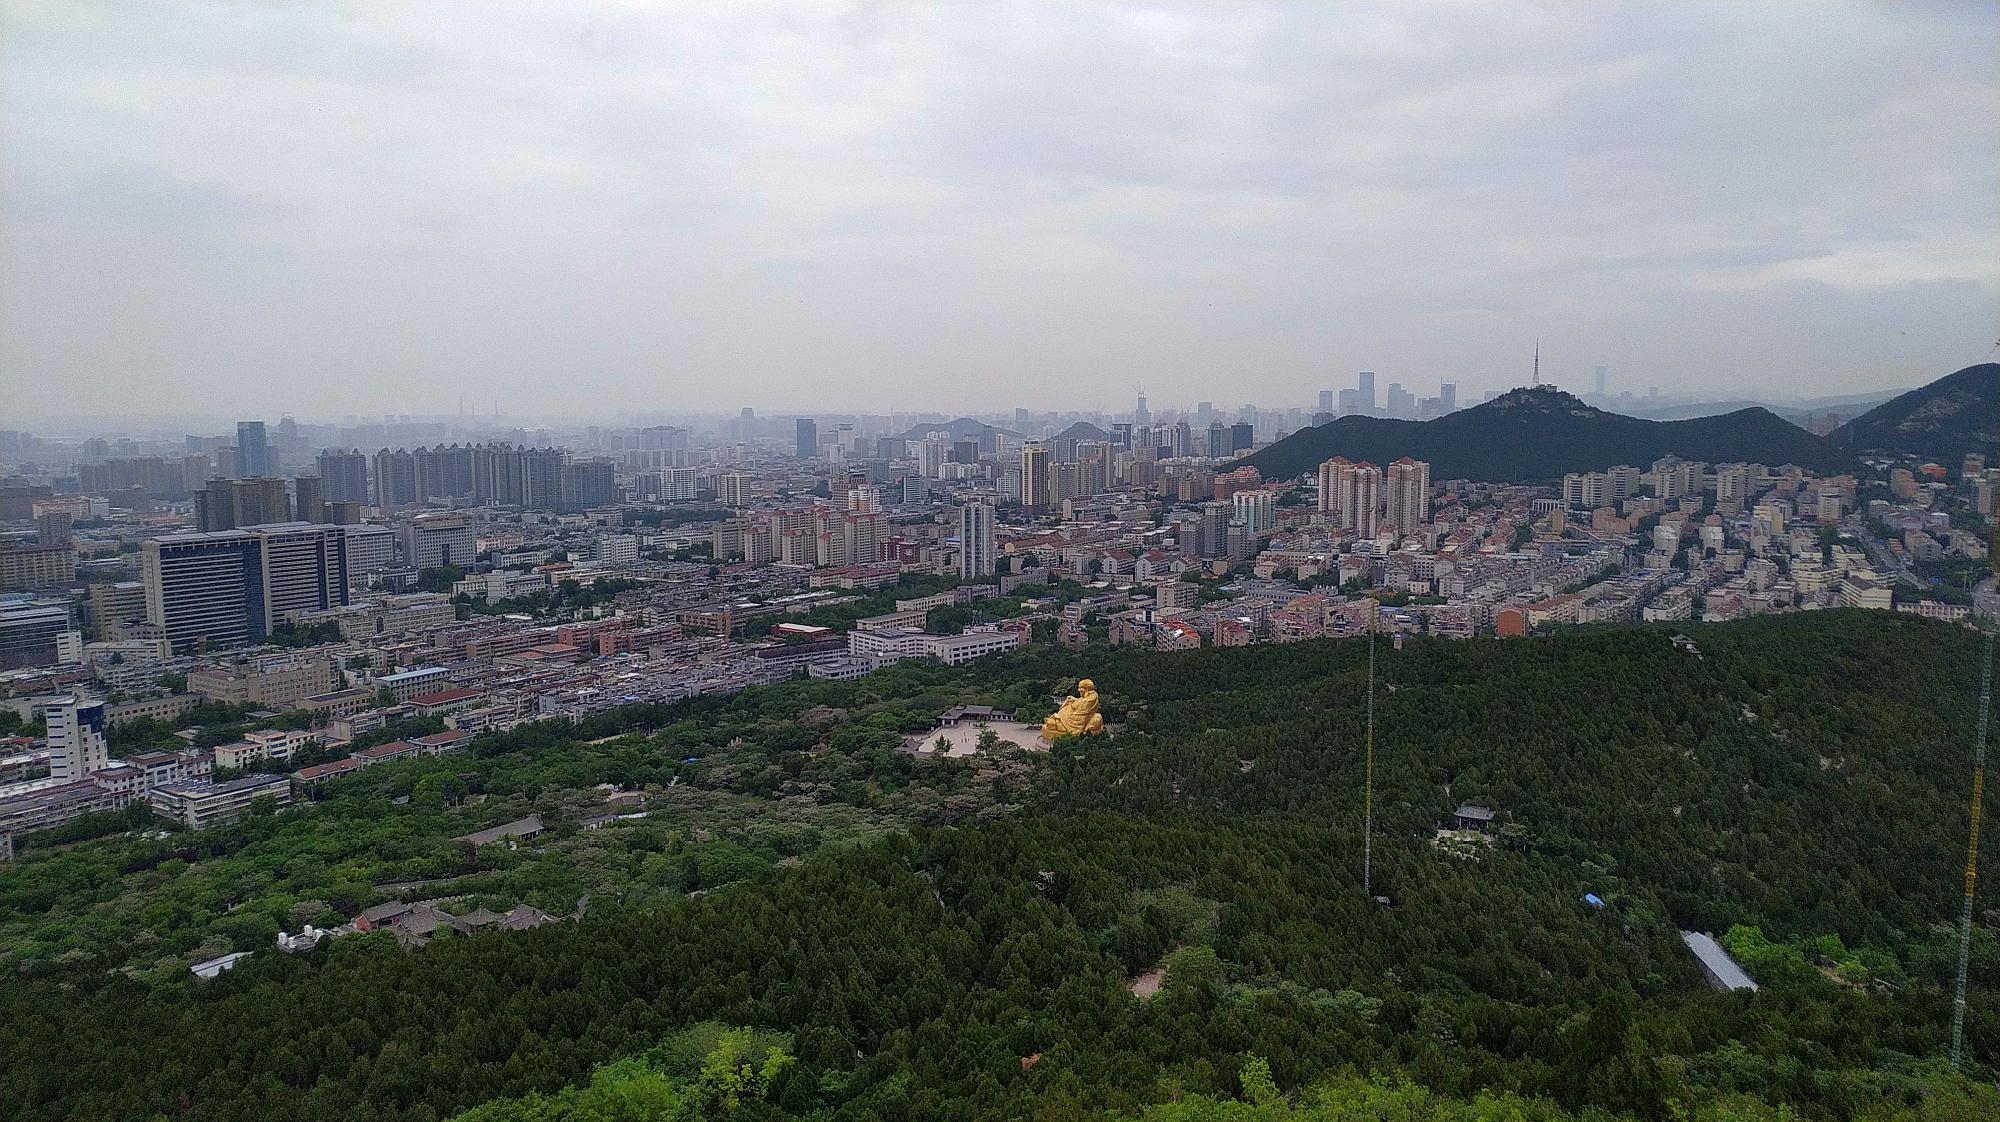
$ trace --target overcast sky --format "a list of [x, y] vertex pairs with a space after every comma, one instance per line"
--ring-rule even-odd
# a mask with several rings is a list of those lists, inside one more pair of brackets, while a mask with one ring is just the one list
[[2000, 331], [2000, 13], [1995, 4], [1055, 4], [386, 4], [0, 3], [0, 423], [95, 410], [340, 415], [455, 410], [461, 397], [512, 416], [700, 408], [839, 409], [1126, 408], [1142, 383], [1154, 400], [1303, 405], [1365, 368], [1429, 394], [1443, 378], [1473, 391], [1522, 383], [1538, 336], [1546, 378], [1580, 390], [1600, 363], [1616, 389], [1806, 396], [1918, 384], [1988, 356]]

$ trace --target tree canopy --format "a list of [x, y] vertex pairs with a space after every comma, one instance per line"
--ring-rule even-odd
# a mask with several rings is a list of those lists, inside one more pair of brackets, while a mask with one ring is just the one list
[[[330, 789], [323, 803], [203, 834], [104, 838], [30, 849], [0, 876], [0, 1062], [12, 1117], [234, 1119], [680, 1117], [618, 1102], [731, 1113], [686, 1067], [693, 1026], [754, 1029], [713, 1075], [740, 1083], [734, 1116], [850, 1119], [1257, 1118], [1865, 1120], [1988, 1118], [2000, 1039], [2000, 954], [1985, 915], [1973, 947], [1968, 1079], [1944, 1071], [1979, 646], [1971, 632], [1890, 613], [1825, 612], [1683, 628], [1698, 654], [1658, 627], [1591, 627], [1539, 638], [1379, 646], [1373, 892], [1360, 886], [1364, 641], [1346, 640], [1168, 654], [1096, 649], [1022, 651], [961, 669], [911, 664], [849, 683], [809, 681], [480, 737], [471, 756], [374, 768]], [[581, 919], [400, 949], [385, 935], [348, 935], [297, 957], [267, 949], [276, 902], [318, 900], [340, 916], [386, 892], [384, 877], [435, 877], [454, 895], [592, 899]], [[951, 703], [1029, 709], [1082, 675], [1096, 680], [1113, 734], [1061, 740], [1048, 755], [928, 759], [898, 749]], [[600, 781], [658, 795], [647, 818], [505, 852], [453, 848], [449, 836], [532, 809], [575, 817]], [[1723, 994], [1705, 986], [1676, 929], [1714, 931], [1741, 952], [1763, 990]], [[158, 949], [189, 931], [258, 953], [208, 983], [160, 966]], [[1485, 842], [1439, 844], [1457, 805], [1493, 810]]]

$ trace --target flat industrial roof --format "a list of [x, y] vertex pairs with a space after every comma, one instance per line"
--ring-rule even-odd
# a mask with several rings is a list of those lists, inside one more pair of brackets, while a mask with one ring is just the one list
[[1682, 931], [1680, 936], [1689, 949], [1719, 982], [1730, 990], [1758, 990], [1758, 986], [1736, 960], [1709, 933]]

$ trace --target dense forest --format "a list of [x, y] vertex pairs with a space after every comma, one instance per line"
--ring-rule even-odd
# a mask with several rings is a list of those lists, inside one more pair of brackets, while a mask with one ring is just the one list
[[[1989, 909], [1974, 939], [1967, 1080], [1945, 1066], [1979, 645], [1971, 632], [1886, 613], [1826, 612], [1686, 628], [1693, 650], [1659, 627], [1588, 627], [1543, 638], [1379, 645], [1373, 891], [1360, 886], [1365, 640], [1177, 653], [1034, 649], [966, 668], [911, 667], [849, 683], [804, 682], [482, 738], [471, 757], [370, 770], [311, 806], [202, 835], [122, 836], [34, 849], [0, 876], [0, 929], [15, 945], [0, 1003], [0, 1063], [11, 1117], [253, 1119], [773, 1118], [1532, 1119], [1973, 1119], [2000, 1111], [2000, 954]], [[214, 982], [195, 982], [128, 948], [162, 936], [141, 898], [190, 879], [214, 895], [179, 904], [203, 938], [264, 937], [203, 927], [213, 916], [311, 900], [342, 915], [370, 901], [381, 871], [472, 878], [474, 892], [594, 892], [581, 919], [400, 950], [387, 935], [347, 936], [305, 956], [260, 952]], [[948, 703], [1043, 704], [1085, 673], [1097, 680], [1113, 735], [1060, 742], [1048, 756], [975, 762], [911, 757], [892, 746]], [[709, 808], [667, 802], [645, 820], [514, 857], [534, 874], [508, 883], [435, 837], [531, 808], [576, 815], [575, 794], [598, 782], [702, 792]], [[1675, 928], [1713, 931], [1737, 948], [1765, 988], [1727, 995], [1705, 987]], [[1441, 834], [1460, 802], [1495, 810], [1489, 834]], [[818, 831], [773, 826], [814, 807], [849, 817]], [[707, 876], [699, 848], [719, 840], [747, 855]]]

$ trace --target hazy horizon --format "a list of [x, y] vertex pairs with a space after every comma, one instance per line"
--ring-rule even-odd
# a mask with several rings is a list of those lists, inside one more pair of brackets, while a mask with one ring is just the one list
[[717, 5], [650, 13], [615, 4], [243, 8], [11, 3], [0, 18], [0, 426], [102, 413], [313, 419], [394, 414], [604, 418], [647, 413], [1126, 411], [1142, 385], [1155, 403], [1303, 406], [1367, 368], [1424, 396], [1453, 380], [1464, 403], [1523, 382], [1538, 338], [1544, 379], [1581, 394], [1601, 364], [1612, 392], [1776, 401], [1917, 386], [1989, 357], [2000, 329], [2000, 71], [1995, 4], [1783, 6], [1295, 5]]

